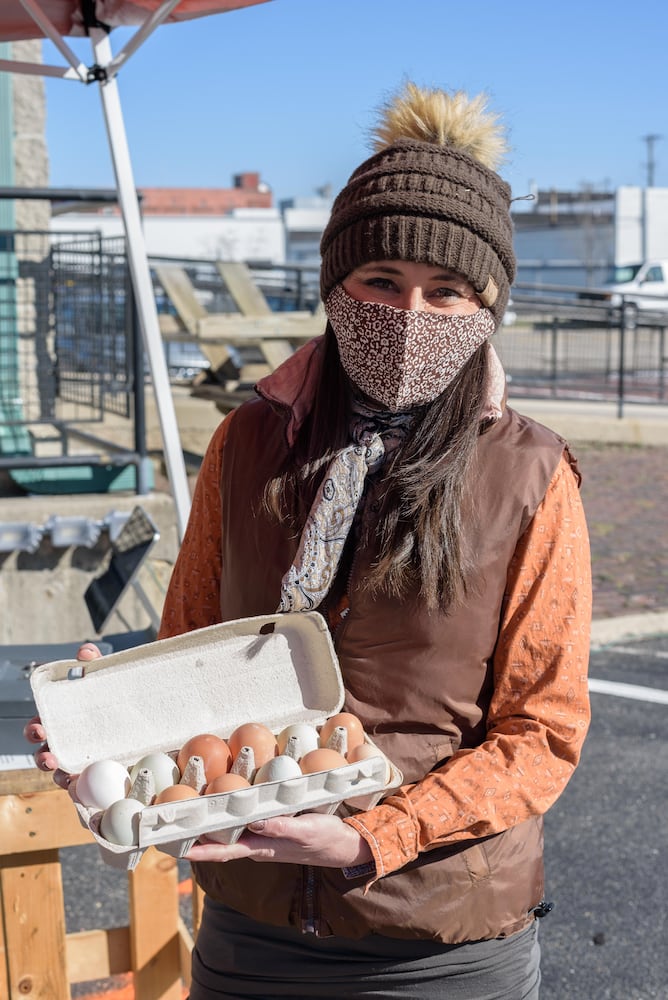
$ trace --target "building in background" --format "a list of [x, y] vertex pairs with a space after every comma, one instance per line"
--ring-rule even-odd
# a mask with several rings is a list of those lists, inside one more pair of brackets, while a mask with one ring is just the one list
[[298, 197], [281, 201], [281, 212], [285, 229], [286, 251], [286, 261], [319, 267], [320, 261], [320, 240], [330, 215], [333, 202], [331, 188], [328, 184], [319, 189], [314, 197]]
[[[256, 172], [246, 172], [235, 175], [233, 188], [139, 188], [147, 253], [152, 257], [237, 260], [266, 264], [282, 263], [285, 259], [285, 239], [283, 222], [279, 211], [274, 207], [271, 191]], [[51, 221], [51, 232], [89, 233], [98, 231], [104, 237], [123, 236], [123, 224], [118, 208], [91, 203], [54, 202]]]
[[[514, 202], [515, 249], [518, 262], [517, 283], [538, 286], [555, 285], [597, 288], [615, 279], [617, 268], [636, 269], [647, 259], [668, 257], [668, 188], [621, 187], [613, 191], [573, 191], [537, 190], [532, 201]], [[282, 201], [279, 209], [273, 205], [271, 191], [253, 171], [235, 175], [233, 187], [224, 189], [152, 188], [139, 189], [148, 256], [165, 258], [244, 261], [259, 265], [299, 264], [304, 267], [319, 267], [319, 242], [331, 211], [332, 199], [327, 185], [310, 197], [297, 197]], [[116, 206], [54, 204], [51, 225], [52, 232], [99, 232], [104, 236], [122, 236], [122, 222]]]
[[513, 212], [515, 235], [515, 250], [518, 262], [517, 283], [537, 285], [570, 285], [596, 288], [615, 279], [617, 269], [633, 267], [637, 270], [643, 261], [657, 257], [668, 257], [668, 188], [624, 186], [612, 191], [536, 191], [532, 202], [518, 202]]

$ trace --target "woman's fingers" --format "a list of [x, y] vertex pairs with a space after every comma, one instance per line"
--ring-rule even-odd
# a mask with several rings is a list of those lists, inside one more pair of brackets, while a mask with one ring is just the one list
[[190, 849], [186, 855], [189, 860], [223, 862], [246, 857], [258, 862], [272, 860], [288, 863], [311, 864], [323, 867], [341, 867], [367, 863], [372, 860], [371, 850], [365, 840], [350, 826], [334, 815], [305, 813], [297, 817], [276, 817], [251, 823], [233, 845], [223, 845], [203, 835]]
[[[46, 742], [46, 733], [39, 716], [34, 716], [25, 725], [23, 731], [24, 738], [31, 744], [42, 744], [34, 755], [36, 765], [41, 770], [53, 773], [54, 780], [60, 787], [68, 788], [73, 776], [59, 768], [58, 760], [50, 750]], [[99, 659], [102, 655], [98, 647], [93, 642], [84, 642], [77, 651], [76, 659], [84, 662]]]
[[97, 646], [91, 642], [86, 642], [81, 646], [77, 652], [76, 659], [82, 661], [90, 661], [102, 657], [102, 654]]
[[53, 780], [57, 785], [67, 791], [70, 791], [71, 787], [76, 784], [75, 779], [76, 776], [57, 768], [53, 773]]
[[42, 743], [45, 741], [46, 737], [45, 731], [41, 724], [39, 716], [34, 716], [25, 724], [23, 731], [23, 735], [26, 740], [31, 743]]

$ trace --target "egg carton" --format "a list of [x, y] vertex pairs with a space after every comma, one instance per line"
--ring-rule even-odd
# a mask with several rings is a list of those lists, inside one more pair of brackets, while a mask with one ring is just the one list
[[[208, 732], [226, 739], [243, 722], [259, 722], [277, 734], [288, 725], [304, 722], [317, 728], [343, 707], [344, 691], [340, 670], [326, 623], [317, 611], [299, 614], [262, 616], [237, 620], [121, 651], [84, 663], [69, 659], [41, 665], [31, 675], [32, 693], [51, 748], [63, 770], [75, 775], [95, 760], [113, 759], [129, 768], [146, 754], [161, 751], [173, 756], [193, 735]], [[265, 783], [233, 791], [144, 807], [139, 816], [138, 846], [120, 847], [104, 839], [99, 832], [100, 812], [75, 803], [81, 821], [97, 841], [104, 861], [116, 868], [133, 869], [149, 845], [176, 857], [183, 857], [201, 834], [214, 834], [222, 843], [234, 843], [248, 823], [261, 819], [308, 811], [335, 812], [343, 803], [350, 809], [369, 809], [403, 780], [400, 772], [385, 756], [377, 756], [327, 771]]]

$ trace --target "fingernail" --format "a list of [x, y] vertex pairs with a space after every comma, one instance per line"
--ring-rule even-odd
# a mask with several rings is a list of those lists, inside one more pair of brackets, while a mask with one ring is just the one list
[[249, 824], [247, 828], [253, 832], [262, 832], [265, 828], [266, 822], [263, 820], [259, 821], [255, 821]]
[[98, 648], [91, 644], [85, 644], [80, 647], [77, 656], [78, 659], [83, 660], [87, 660], [93, 658], [97, 658], [99, 654]]

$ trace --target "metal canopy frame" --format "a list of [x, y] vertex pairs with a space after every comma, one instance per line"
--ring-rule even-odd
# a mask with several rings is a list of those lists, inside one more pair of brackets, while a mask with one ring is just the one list
[[89, 84], [94, 82], [98, 85], [126, 238], [128, 261], [136, 299], [139, 321], [153, 383], [168, 475], [174, 500], [179, 541], [183, 539], [189, 515], [191, 500], [185, 464], [176, 417], [150, 274], [138, 200], [116, 78], [118, 72], [128, 59], [169, 16], [180, 0], [165, 0], [139, 27], [117, 54], [113, 56], [107, 31], [99, 27], [90, 27], [89, 33], [94, 63], [88, 68], [77, 57], [53, 23], [35, 0], [20, 0], [21, 4], [42, 32], [56, 47], [69, 66], [61, 67], [1, 59], [0, 71], [59, 77]]

